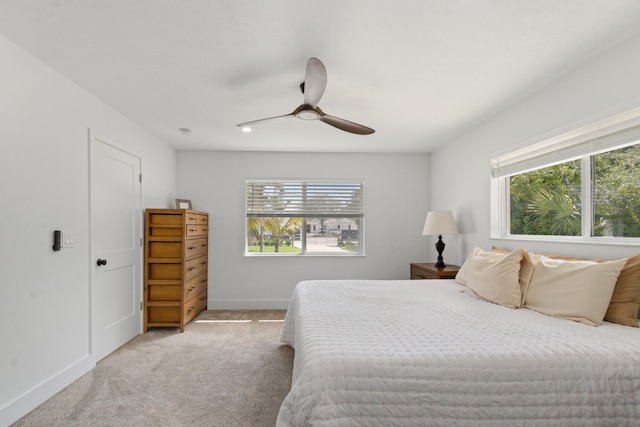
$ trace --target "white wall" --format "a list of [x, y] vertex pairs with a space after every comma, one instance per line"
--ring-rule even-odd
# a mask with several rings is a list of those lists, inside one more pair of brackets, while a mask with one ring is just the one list
[[[0, 159], [0, 332], [0, 425], [8, 425], [95, 366], [90, 353], [90, 303], [88, 128], [93, 129], [128, 147], [142, 157], [144, 205], [169, 207], [174, 196], [176, 159], [175, 151], [5, 39], [0, 37], [0, 145], [2, 152]], [[76, 232], [77, 248], [52, 252], [52, 236], [55, 229]]]
[[[415, 155], [375, 154], [265, 153], [231, 152], [182, 152], [178, 153], [178, 193], [180, 198], [192, 199], [194, 209], [210, 212], [209, 287], [209, 308], [286, 308], [296, 283], [308, 279], [409, 279], [409, 262], [427, 262], [427, 247], [433, 244], [430, 238], [421, 235], [428, 206], [429, 155], [425, 154]], [[352, 178], [365, 180], [365, 257], [244, 257], [245, 209], [245, 182], [246, 178]]]
[[525, 141], [551, 135], [609, 115], [614, 112], [640, 105], [640, 35], [566, 75], [552, 84], [490, 119], [432, 153], [431, 202], [433, 206], [448, 206], [453, 209], [464, 236], [456, 254], [458, 262], [462, 262], [473, 247], [478, 246], [487, 249], [494, 245], [511, 249], [522, 247], [533, 251], [602, 258], [632, 255], [639, 252], [638, 246], [620, 245], [549, 243], [490, 239], [490, 159], [496, 154], [508, 151], [509, 147], [520, 145]]

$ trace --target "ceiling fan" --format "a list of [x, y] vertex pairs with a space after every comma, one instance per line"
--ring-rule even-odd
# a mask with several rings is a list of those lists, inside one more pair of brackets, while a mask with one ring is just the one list
[[269, 120], [290, 117], [296, 117], [302, 120], [318, 120], [344, 131], [361, 135], [366, 135], [374, 133], [374, 129], [337, 117], [325, 114], [317, 105], [324, 93], [327, 81], [327, 74], [325, 66], [319, 59], [313, 57], [308, 60], [307, 64], [305, 80], [300, 86], [303, 96], [303, 103], [289, 114], [261, 119], [238, 124], [237, 126], [243, 128], [248, 128], [253, 125]]

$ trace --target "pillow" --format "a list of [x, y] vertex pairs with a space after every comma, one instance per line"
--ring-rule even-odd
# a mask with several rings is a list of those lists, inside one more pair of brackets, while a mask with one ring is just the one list
[[610, 302], [618, 276], [628, 259], [599, 262], [584, 260], [569, 261], [540, 256], [540, 260], [536, 263], [525, 301], [525, 307], [555, 317], [573, 320], [595, 326], [601, 324]]
[[522, 302], [521, 288], [519, 281], [520, 264], [523, 254], [521, 250], [518, 249], [508, 254], [499, 257], [491, 256], [475, 255], [469, 260], [467, 286], [470, 290], [483, 299], [508, 307], [516, 308], [521, 306]]
[[[638, 327], [638, 322], [637, 320], [640, 307], [640, 254], [630, 257], [619, 275], [614, 288], [613, 294], [606, 313], [604, 319], [606, 321], [632, 327]], [[541, 254], [549, 258], [572, 261], [585, 260], [597, 262], [606, 262], [612, 260], [578, 258], [546, 254]], [[509, 252], [493, 246], [492, 251], [500, 253], [507, 253]], [[536, 255], [529, 253], [529, 258], [533, 263]], [[521, 270], [521, 277], [525, 268], [523, 263]], [[522, 296], [526, 298], [526, 290]]]
[[[534, 269], [535, 263], [537, 262], [537, 258], [524, 249], [520, 249], [522, 253], [522, 258], [520, 264], [520, 269], [519, 280], [521, 291], [521, 302], [520, 306], [524, 305], [525, 300], [529, 285]], [[493, 246], [491, 251], [494, 253], [503, 254], [507, 254], [510, 252]]]
[[500, 254], [489, 252], [484, 251], [478, 247], [474, 247], [474, 248], [470, 254], [460, 268], [454, 280], [459, 283], [463, 285], [467, 285], [468, 278], [468, 274], [470, 269], [470, 261], [474, 256], [492, 258], [490, 259], [498, 260], [502, 258], [507, 252], [504, 254]]
[[[637, 319], [640, 306], [640, 254], [638, 254], [628, 259], [628, 260], [617, 279], [613, 294], [604, 320], [611, 322], [634, 327], [638, 327], [638, 323]], [[584, 260], [580, 258], [573, 258], [556, 255], [544, 255], [550, 258], [566, 260]], [[599, 259], [590, 260], [590, 261], [601, 262], [606, 262], [611, 260]]]
[[640, 306], [640, 253], [628, 259], [619, 276], [606, 314], [604, 320], [628, 326], [638, 327], [638, 323], [637, 319]]

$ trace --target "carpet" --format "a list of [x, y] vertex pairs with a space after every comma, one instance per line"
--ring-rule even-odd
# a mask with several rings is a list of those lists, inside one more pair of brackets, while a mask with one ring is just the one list
[[140, 335], [99, 362], [95, 368], [15, 423], [13, 427], [34, 426], [176, 426], [264, 427], [274, 426], [279, 408], [290, 388], [294, 350], [278, 341], [285, 310], [224, 311], [210, 310], [201, 313], [180, 333], [177, 328], [152, 328], [148, 333]]

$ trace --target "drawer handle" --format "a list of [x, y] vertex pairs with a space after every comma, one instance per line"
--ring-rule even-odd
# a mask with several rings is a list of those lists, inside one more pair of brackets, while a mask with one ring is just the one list
[[197, 217], [189, 217], [189, 220], [197, 220]]
[[205, 301], [206, 299], [206, 297], [204, 296], [200, 298], [201, 301]]
[[417, 274], [417, 277], [420, 279], [426, 279], [426, 278], [425, 276], [421, 274]]
[[197, 248], [196, 246], [192, 246], [188, 247], [188, 250], [193, 250]]
[[188, 229], [188, 231], [193, 232], [197, 231], [197, 229]]
[[201, 245], [202, 247], [206, 247], [208, 245], [206, 243]]
[[193, 286], [189, 288], [188, 291], [189, 292], [197, 288], [195, 287], [197, 286]]
[[206, 265], [207, 263], [207, 261], [202, 262], [199, 264], [203, 265]]
[[191, 271], [196, 269], [198, 267], [192, 266], [194, 267], [189, 267], [188, 270]]
[[206, 283], [207, 281], [207, 279], [203, 279], [202, 281], [201, 279], [201, 283]]

